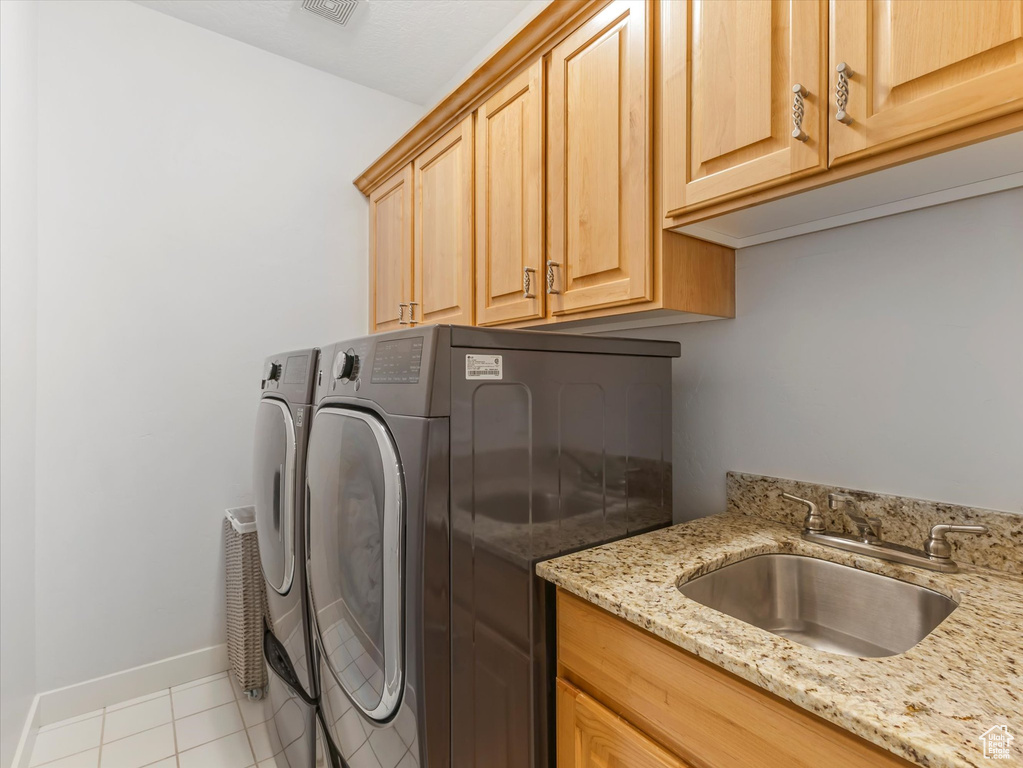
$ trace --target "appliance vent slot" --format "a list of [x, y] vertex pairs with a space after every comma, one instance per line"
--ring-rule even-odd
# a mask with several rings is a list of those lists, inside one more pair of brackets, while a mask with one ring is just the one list
[[302, 7], [311, 12], [343, 26], [347, 25], [360, 0], [303, 0]]

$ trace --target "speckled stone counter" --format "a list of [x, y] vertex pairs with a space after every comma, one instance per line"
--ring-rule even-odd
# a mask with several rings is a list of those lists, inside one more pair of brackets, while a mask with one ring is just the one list
[[[1016, 575], [965, 565], [958, 574], [940, 574], [845, 552], [802, 541], [795, 527], [731, 511], [539, 563], [538, 575], [654, 634], [896, 754], [924, 766], [958, 767], [991, 765], [993, 761], [984, 758], [979, 736], [993, 726], [1006, 725], [1015, 737], [1014, 759], [994, 764], [1023, 766], [1023, 579]], [[904, 654], [882, 658], [855, 658], [812, 649], [755, 627], [683, 597], [676, 585], [718, 568], [755, 555], [778, 552], [807, 555], [893, 577], [938, 591], [960, 603], [957, 609], [923, 641]]]

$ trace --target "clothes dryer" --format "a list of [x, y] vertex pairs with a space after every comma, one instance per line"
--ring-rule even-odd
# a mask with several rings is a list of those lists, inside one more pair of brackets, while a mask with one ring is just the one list
[[554, 607], [552, 587], [534, 575], [537, 561], [671, 523], [671, 360], [681, 349], [673, 342], [447, 326], [422, 326], [338, 343], [322, 351], [307, 462], [309, 624], [318, 653], [325, 741], [353, 765], [386, 768], [546, 768], [554, 765]]

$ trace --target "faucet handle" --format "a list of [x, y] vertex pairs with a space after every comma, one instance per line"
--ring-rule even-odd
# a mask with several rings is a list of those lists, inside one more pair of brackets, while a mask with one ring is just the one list
[[817, 506], [814, 502], [783, 492], [782, 494], [783, 498], [802, 504], [807, 508], [807, 513], [804, 519], [804, 531], [813, 532], [824, 532], [826, 527], [824, 518], [820, 513]]
[[937, 524], [931, 527], [929, 536], [924, 545], [924, 550], [931, 559], [947, 560], [951, 558], [951, 547], [946, 537], [948, 533], [982, 534], [988, 532], [988, 527], [984, 525]]

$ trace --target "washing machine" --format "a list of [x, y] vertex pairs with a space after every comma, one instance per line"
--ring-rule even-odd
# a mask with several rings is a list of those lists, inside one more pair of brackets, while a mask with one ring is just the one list
[[253, 480], [257, 537], [269, 613], [264, 619], [263, 649], [270, 682], [263, 698], [271, 745], [278, 768], [312, 768], [317, 762], [317, 664], [309, 624], [305, 569], [305, 459], [319, 349], [304, 349], [271, 356], [265, 363], [255, 429]]
[[447, 326], [422, 326], [340, 342], [322, 351], [307, 458], [308, 585], [311, 629], [319, 663], [320, 705], [327, 744], [353, 766], [377, 768], [546, 768], [554, 765], [554, 623], [552, 587], [534, 575], [537, 561], [671, 523], [671, 360], [681, 349], [673, 342]]

